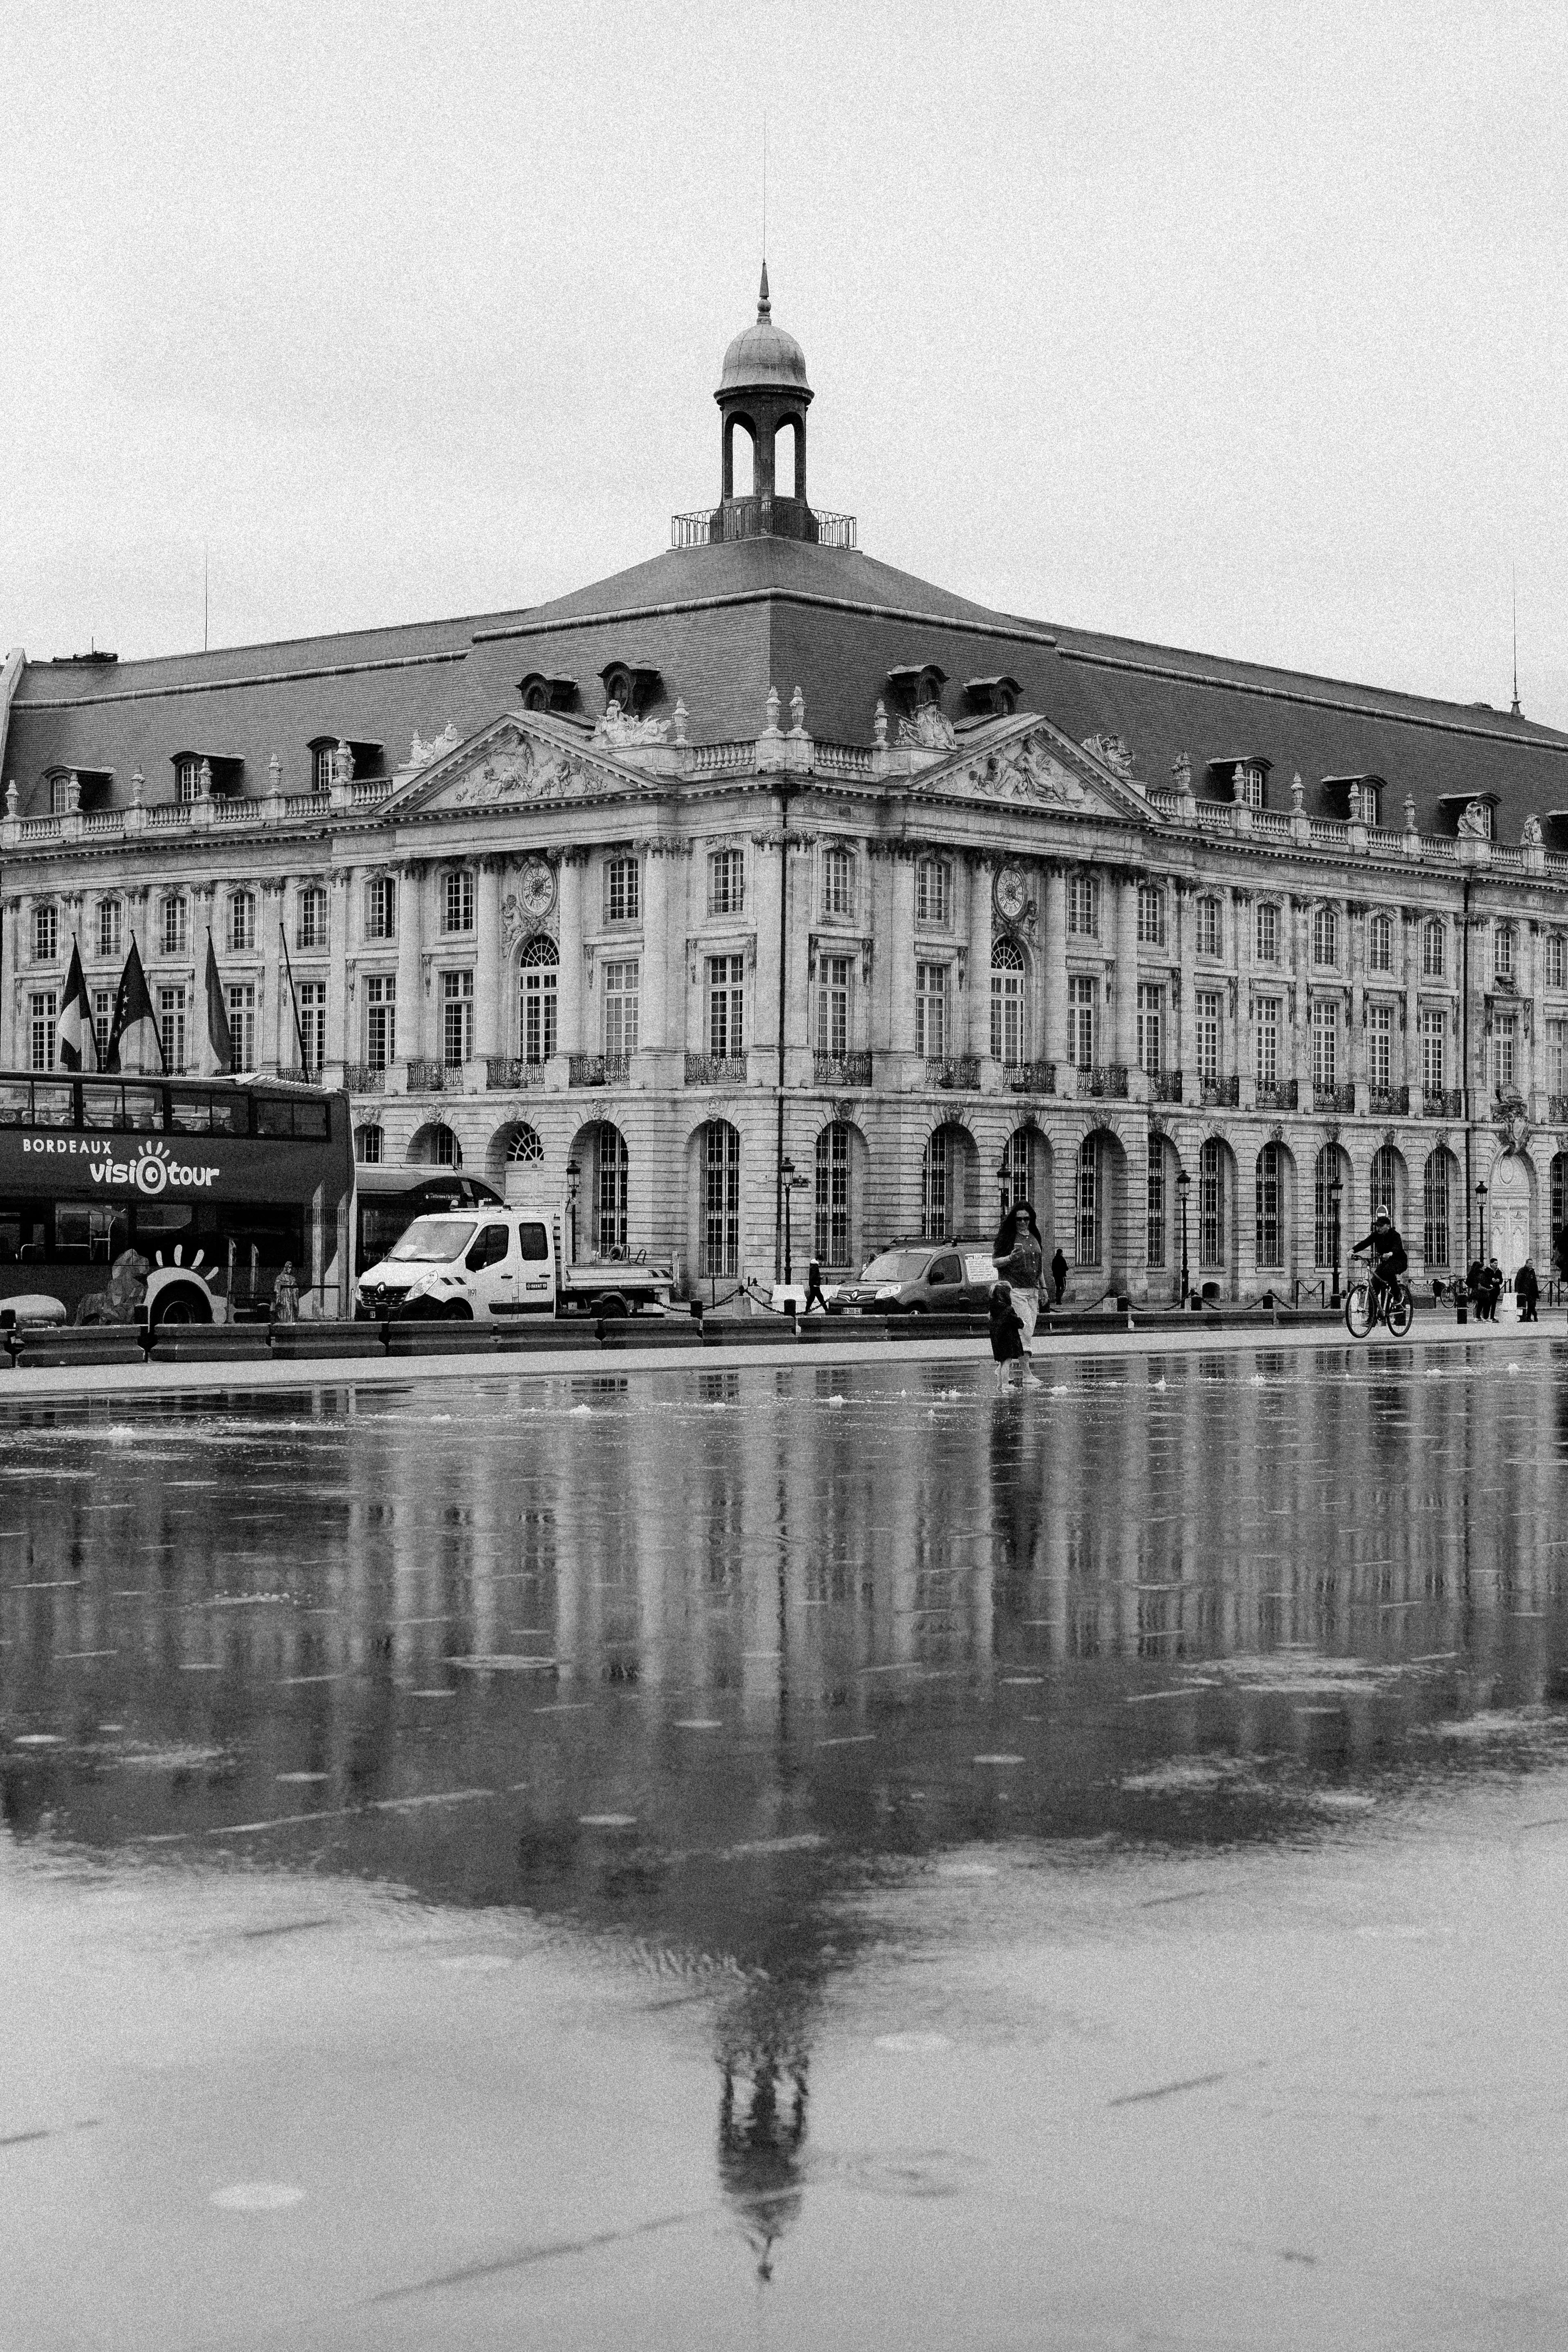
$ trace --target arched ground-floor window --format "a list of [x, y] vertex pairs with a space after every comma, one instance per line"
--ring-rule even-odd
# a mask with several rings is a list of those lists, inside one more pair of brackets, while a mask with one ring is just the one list
[[430, 1121], [416, 1131], [408, 1147], [407, 1159], [411, 1164], [426, 1164], [442, 1167], [460, 1167], [462, 1163], [461, 1147], [454, 1131], [442, 1121]]
[[921, 1236], [929, 1241], [949, 1238], [964, 1216], [969, 1163], [973, 1155], [973, 1141], [963, 1127], [954, 1122], [945, 1122], [929, 1136], [922, 1159]]
[[1285, 1163], [1282, 1145], [1271, 1140], [1258, 1152], [1256, 1173], [1256, 1262], [1259, 1271], [1283, 1271], [1286, 1263]]
[[843, 1268], [851, 1265], [851, 1130], [847, 1123], [836, 1120], [819, 1131], [815, 1147], [814, 1255], [822, 1267]]
[[1447, 1267], [1452, 1262], [1452, 1215], [1457, 1192], [1458, 1162], [1448, 1151], [1440, 1147], [1430, 1153], [1426, 1163], [1423, 1183], [1423, 1256], [1427, 1267]]
[[1340, 1148], [1331, 1143], [1321, 1148], [1317, 1155], [1314, 1178], [1314, 1265], [1320, 1269], [1333, 1269], [1342, 1248], [1348, 1171], [1346, 1156]]
[[700, 1270], [703, 1276], [734, 1277], [740, 1269], [741, 1139], [737, 1129], [727, 1121], [710, 1121], [702, 1132], [700, 1156], [702, 1198], [701, 1259]]
[[578, 1132], [568, 1159], [568, 1196], [572, 1208], [572, 1253], [602, 1258], [626, 1251], [627, 1240], [628, 1154], [625, 1139], [612, 1122], [603, 1120], [592, 1122]]
[[1198, 1192], [1199, 1265], [1205, 1271], [1221, 1271], [1227, 1265], [1226, 1166], [1226, 1148], [1216, 1137], [1205, 1139], [1199, 1151]]
[[1371, 1218], [1374, 1221], [1379, 1212], [1385, 1212], [1396, 1225], [1400, 1221], [1403, 1167], [1400, 1155], [1393, 1145], [1385, 1143], [1375, 1153], [1372, 1161], [1369, 1206]]
[[357, 1128], [354, 1133], [355, 1158], [361, 1164], [370, 1166], [381, 1164], [384, 1157], [384, 1135], [382, 1127], [373, 1123], [365, 1123]]
[[1077, 1157], [1076, 1181], [1075, 1249], [1076, 1264], [1080, 1267], [1096, 1267], [1101, 1264], [1103, 1234], [1101, 1166], [1101, 1139], [1098, 1131], [1084, 1137]]

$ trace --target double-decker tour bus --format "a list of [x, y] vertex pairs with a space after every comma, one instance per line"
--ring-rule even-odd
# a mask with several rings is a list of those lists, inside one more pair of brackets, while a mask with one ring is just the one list
[[286, 1262], [292, 1265], [302, 1313], [326, 1318], [352, 1316], [354, 1165], [349, 1097], [305, 1084], [263, 1078], [168, 1078], [0, 1072], [0, 1320], [7, 1298], [42, 1296], [60, 1300], [70, 1317], [86, 1296], [106, 1289], [113, 1263], [128, 1249], [148, 1262], [146, 1312], [151, 1322], [230, 1320], [269, 1312], [273, 1285]]

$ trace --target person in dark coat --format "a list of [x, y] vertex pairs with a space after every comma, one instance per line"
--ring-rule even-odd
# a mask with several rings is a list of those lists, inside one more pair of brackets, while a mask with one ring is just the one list
[[1498, 1306], [1503, 1287], [1503, 1276], [1495, 1254], [1489, 1261], [1485, 1270], [1488, 1296], [1488, 1318], [1495, 1323], [1497, 1319]]
[[1469, 1265], [1467, 1276], [1467, 1286], [1478, 1322], [1487, 1319], [1487, 1295], [1486, 1266], [1479, 1257]]
[[803, 1311], [808, 1314], [814, 1310], [823, 1313], [827, 1313], [827, 1305], [822, 1286], [820, 1264], [814, 1259], [809, 1264]]
[[1016, 1363], [1019, 1367], [1015, 1384], [1038, 1386], [1028, 1369], [1023, 1324], [1017, 1310], [1011, 1286], [1005, 1279], [994, 1286], [989, 1303], [990, 1340], [999, 1380], [1006, 1376], [1006, 1368]]
[[1061, 1249], [1058, 1245], [1050, 1263], [1050, 1270], [1055, 1290], [1055, 1303], [1059, 1306], [1063, 1301], [1068, 1272], [1068, 1263]]
[[1519, 1318], [1522, 1323], [1538, 1321], [1537, 1309], [1540, 1285], [1532, 1263], [1527, 1258], [1517, 1270], [1514, 1281], [1514, 1288], [1519, 1308]]

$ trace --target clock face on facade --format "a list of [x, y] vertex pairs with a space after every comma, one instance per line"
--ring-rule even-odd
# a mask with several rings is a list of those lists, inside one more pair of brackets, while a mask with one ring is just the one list
[[549, 912], [554, 901], [555, 890], [554, 877], [549, 866], [542, 859], [531, 859], [524, 866], [521, 878], [520, 894], [522, 907], [531, 917], [541, 918]]
[[997, 910], [1005, 920], [1016, 923], [1022, 915], [1026, 903], [1027, 894], [1024, 875], [1016, 866], [1006, 865], [998, 871], [994, 886], [994, 900]]

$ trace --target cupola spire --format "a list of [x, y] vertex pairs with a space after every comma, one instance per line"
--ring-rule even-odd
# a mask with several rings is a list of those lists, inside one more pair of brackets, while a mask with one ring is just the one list
[[764, 255], [762, 265], [757, 319], [759, 323], [771, 323], [771, 307], [766, 260]]

